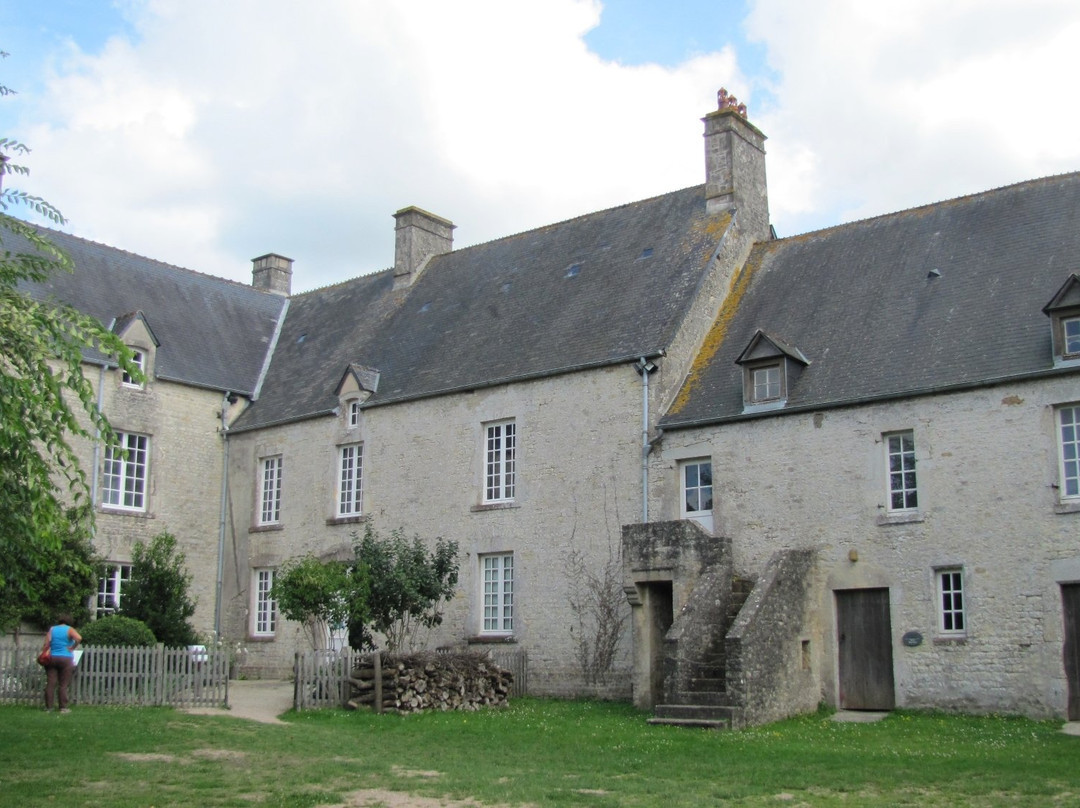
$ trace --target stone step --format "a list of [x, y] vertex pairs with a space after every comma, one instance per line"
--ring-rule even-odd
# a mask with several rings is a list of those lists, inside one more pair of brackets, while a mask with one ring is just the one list
[[710, 704], [662, 704], [655, 707], [653, 718], [647, 721], [651, 724], [665, 724], [683, 726], [710, 727], [730, 729], [735, 709], [730, 707]]
[[654, 717], [647, 719], [647, 723], [651, 725], [661, 725], [720, 730], [727, 730], [731, 728], [731, 720], [689, 719], [661, 718]]
[[690, 692], [709, 692], [726, 693], [726, 679], [723, 674], [723, 671], [717, 671], [715, 675], [711, 676], [700, 676], [691, 678], [688, 683]]
[[729, 707], [733, 706], [733, 700], [728, 693], [721, 691], [703, 691], [677, 691], [671, 695], [668, 705], [692, 705]]

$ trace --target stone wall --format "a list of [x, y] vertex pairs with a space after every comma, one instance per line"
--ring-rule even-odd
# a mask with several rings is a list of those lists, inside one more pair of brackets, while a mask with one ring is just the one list
[[[256, 642], [249, 637], [250, 568], [275, 567], [291, 557], [311, 552], [318, 555], [349, 546], [351, 532], [364, 529], [364, 521], [342, 522], [333, 518], [339, 442], [364, 442], [363, 517], [383, 536], [398, 527], [432, 541], [437, 537], [459, 542], [461, 566], [459, 590], [449, 605], [443, 625], [427, 637], [427, 646], [482, 646], [489, 640], [514, 644], [528, 651], [530, 691], [539, 694], [570, 696], [586, 694], [612, 698], [629, 696], [630, 637], [627, 629], [611, 673], [597, 685], [586, 685], [575, 656], [564, 562], [567, 551], [577, 549], [594, 569], [620, 554], [620, 525], [641, 518], [641, 379], [629, 364], [364, 410], [359, 427], [350, 433], [340, 415], [230, 436], [230, 567], [227, 599], [231, 633], [249, 640], [248, 673], [267, 675], [288, 671], [299, 640], [296, 628], [284, 621], [272, 641]], [[517, 489], [513, 505], [482, 505], [484, 424], [513, 417], [518, 428]], [[481, 637], [482, 599], [481, 555], [513, 552], [515, 627], [510, 637]], [[279, 453], [284, 458], [281, 526], [266, 530], [253, 526], [258, 458]]]
[[811, 599], [814, 552], [809, 550], [790, 550], [777, 553], [769, 561], [727, 636], [727, 685], [734, 702], [742, 707], [740, 724], [749, 725], [766, 723], [813, 710], [821, 700], [821, 688], [811, 668], [811, 638], [806, 628]]
[[[731, 538], [736, 573], [754, 577], [778, 550], [814, 548], [818, 554], [808, 631], [811, 669], [827, 702], [837, 704], [835, 590], [873, 586], [889, 588], [897, 706], [1026, 713], [1037, 716], [1062, 715], [1065, 707], [1060, 583], [1080, 576], [1079, 512], [1061, 505], [1058, 495], [1058, 454], [1054, 406], [1077, 400], [1075, 381], [1064, 377], [891, 402], [753, 418], [710, 427], [667, 432], [650, 468], [651, 509], [658, 518], [678, 516], [678, 460], [710, 456], [714, 474], [714, 519], [717, 533]], [[886, 515], [887, 475], [883, 433], [914, 429], [920, 506], [915, 518], [889, 519]], [[947, 636], [939, 629], [935, 571], [946, 566], [963, 568], [968, 625], [964, 637]], [[905, 646], [900, 637], [913, 630], [924, 638], [920, 645]]]
[[145, 512], [126, 511], [102, 506], [101, 471], [103, 455], [90, 440], [75, 443], [87, 475], [97, 475], [95, 551], [106, 561], [130, 563], [133, 544], [137, 541], [148, 542], [163, 530], [174, 534], [186, 558], [185, 565], [192, 578], [188, 593], [197, 604], [192, 623], [197, 631], [208, 636], [214, 628], [222, 470], [222, 441], [219, 429], [223, 396], [219, 391], [205, 390], [154, 378], [152, 374], [142, 389], [122, 385], [119, 371], [111, 368], [102, 375], [98, 367], [87, 365], [84, 372], [96, 388], [102, 387], [102, 409], [115, 430], [149, 435], [148, 486]]

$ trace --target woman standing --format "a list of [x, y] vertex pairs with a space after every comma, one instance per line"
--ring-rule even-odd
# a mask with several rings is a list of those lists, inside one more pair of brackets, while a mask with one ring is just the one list
[[58, 616], [57, 623], [48, 630], [41, 652], [48, 650], [50, 654], [50, 662], [46, 665], [47, 683], [44, 694], [46, 711], [52, 709], [54, 693], [59, 683], [59, 711], [63, 713], [70, 712], [68, 705], [68, 688], [75, 668], [73, 650], [81, 641], [81, 635], [70, 624], [74, 621], [70, 615], [64, 614]]

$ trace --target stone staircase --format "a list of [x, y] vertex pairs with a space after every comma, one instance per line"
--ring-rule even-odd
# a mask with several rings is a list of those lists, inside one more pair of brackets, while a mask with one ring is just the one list
[[713, 729], [731, 729], [741, 707], [727, 689], [726, 635], [753, 589], [755, 581], [733, 576], [726, 606], [719, 615], [713, 615], [713, 620], [720, 624], [710, 626], [711, 640], [696, 660], [681, 657], [677, 641], [666, 641], [666, 702], [655, 706], [653, 716], [647, 723]]

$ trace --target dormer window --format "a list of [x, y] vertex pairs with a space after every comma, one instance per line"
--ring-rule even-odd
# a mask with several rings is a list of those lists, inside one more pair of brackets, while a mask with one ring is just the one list
[[[146, 354], [140, 350], [132, 350], [132, 361], [145, 378], [146, 364]], [[127, 371], [122, 372], [122, 384], [126, 387], [141, 389], [144, 385], [132, 377]]]
[[1064, 355], [1068, 358], [1075, 358], [1080, 357], [1080, 316], [1062, 319], [1062, 328], [1064, 344]]
[[1080, 277], [1073, 273], [1045, 307], [1042, 312], [1051, 318], [1051, 328], [1053, 359], [1054, 365], [1080, 363]]
[[779, 363], [750, 370], [753, 385], [752, 400], [755, 404], [781, 398], [781, 369]]
[[799, 349], [758, 330], [735, 362], [743, 367], [743, 386], [744, 412], [749, 413], [781, 408], [786, 406], [790, 390], [800, 374], [809, 362]]

